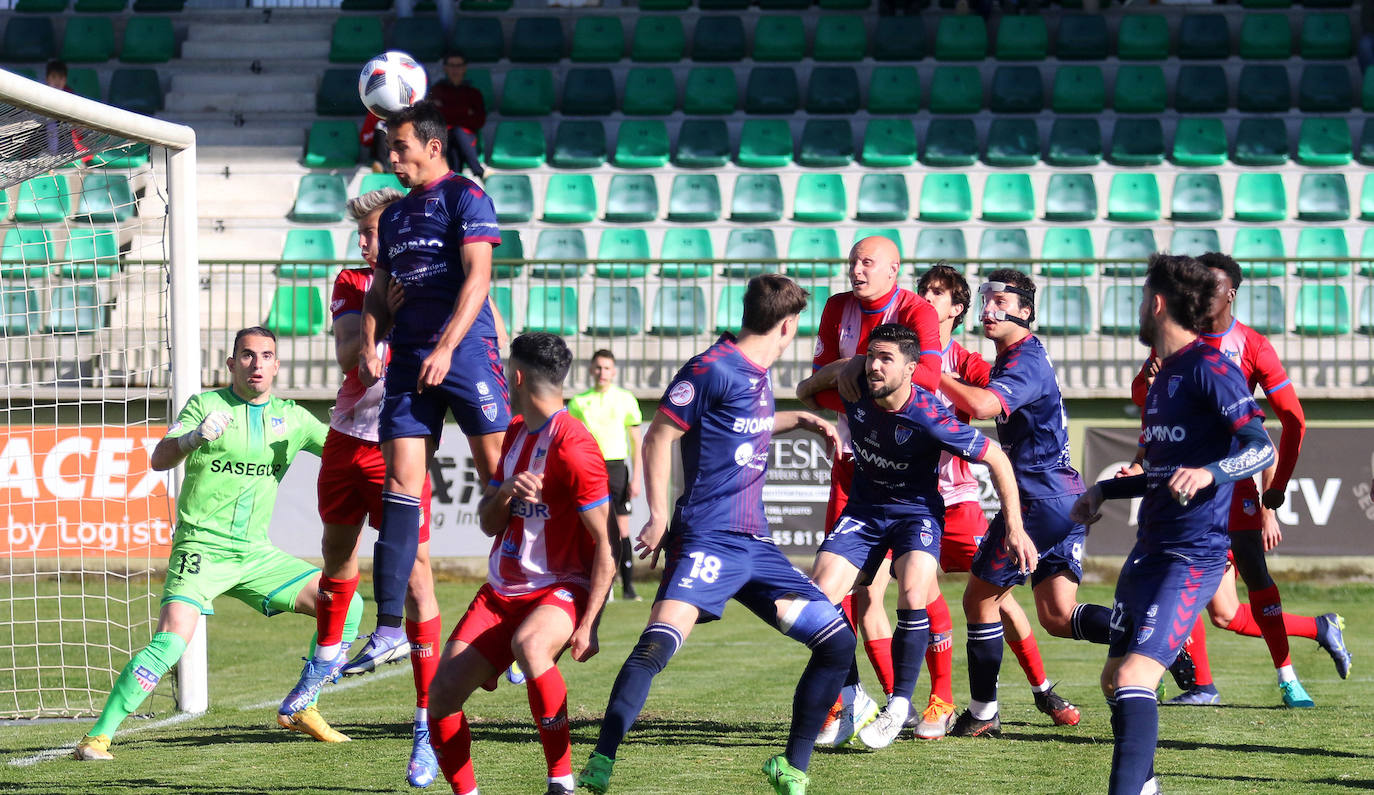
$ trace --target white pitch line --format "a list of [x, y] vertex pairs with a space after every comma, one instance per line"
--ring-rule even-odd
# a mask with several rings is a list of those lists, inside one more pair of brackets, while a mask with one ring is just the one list
[[[338, 692], [364, 686], [368, 683], [390, 678], [411, 672], [411, 668], [407, 666], [401, 666], [380, 673], [376, 673], [360, 678], [329, 685], [320, 693], [324, 694]], [[238, 707], [243, 711], [250, 711], [280, 705], [282, 699], [276, 699]]]

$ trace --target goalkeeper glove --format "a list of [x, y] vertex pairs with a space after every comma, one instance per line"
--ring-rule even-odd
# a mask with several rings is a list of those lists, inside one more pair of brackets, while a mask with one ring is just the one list
[[228, 412], [216, 411], [205, 417], [196, 429], [178, 438], [178, 443], [181, 450], [188, 454], [206, 442], [213, 441], [221, 436], [234, 419]]

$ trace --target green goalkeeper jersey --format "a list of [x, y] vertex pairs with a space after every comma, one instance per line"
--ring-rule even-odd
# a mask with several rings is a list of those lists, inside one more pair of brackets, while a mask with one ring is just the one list
[[185, 460], [185, 475], [177, 505], [178, 526], [175, 541], [188, 539], [235, 548], [268, 542], [268, 528], [279, 485], [295, 455], [303, 449], [319, 455], [323, 449], [328, 427], [293, 401], [273, 397], [265, 404], [253, 405], [240, 398], [229, 387], [192, 396], [166, 435], [173, 439], [194, 431], [206, 416], [220, 410], [233, 418], [221, 438], [205, 442]]

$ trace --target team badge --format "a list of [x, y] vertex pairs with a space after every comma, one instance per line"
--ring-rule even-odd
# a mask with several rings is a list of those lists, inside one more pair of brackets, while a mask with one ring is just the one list
[[139, 683], [140, 687], [146, 692], [151, 693], [156, 687], [161, 678], [145, 666], [139, 665], [134, 670], [134, 674]]
[[1170, 377], [1167, 388], [1168, 397], [1173, 398], [1182, 380], [1182, 375], [1174, 375]]
[[744, 442], [738, 446], [734, 454], [734, 460], [738, 466], [745, 466], [753, 460], [754, 449], [752, 444], [748, 442]]
[[894, 432], [895, 441], [899, 444], [905, 444], [912, 437], [912, 431], [910, 428], [903, 426], [898, 426]]
[[671, 388], [668, 394], [668, 399], [672, 404], [680, 407], [684, 407], [691, 403], [695, 396], [695, 391], [693, 385], [688, 381], [680, 381]]
[[286, 422], [285, 418], [279, 417], [273, 417], [269, 419], [273, 431], [278, 434], [286, 433]]
[[1257, 506], [1254, 500], [1246, 498], [1242, 502], [1242, 509], [1245, 514], [1251, 516], [1255, 515], [1257, 511]]
[[563, 601], [570, 603], [574, 601], [573, 593], [563, 588], [559, 588], [554, 593], [555, 597]]
[[482, 412], [485, 418], [489, 421], [494, 421], [497, 414], [497, 405], [494, 403], [482, 404]]
[[418, 658], [425, 659], [433, 656], [433, 643], [416, 643], [412, 642], [410, 645], [412, 655]]
[[919, 534], [920, 540], [922, 545], [928, 547], [932, 545], [933, 541], [933, 534], [923, 529]]
[[1154, 627], [1148, 626], [1140, 628], [1137, 634], [1136, 640], [1136, 644], [1139, 645], [1143, 644], [1152, 636]]
[[424, 211], [425, 216], [428, 217], [432, 216], [440, 209], [441, 201], [439, 197], [431, 197], [426, 199]]
[[485, 381], [477, 381], [475, 386], [479, 395], [485, 397], [490, 395], [490, 389], [488, 385]]
[[1158, 611], [1158, 604], [1152, 604], [1146, 613], [1147, 617], [1152, 618], [1156, 618]]

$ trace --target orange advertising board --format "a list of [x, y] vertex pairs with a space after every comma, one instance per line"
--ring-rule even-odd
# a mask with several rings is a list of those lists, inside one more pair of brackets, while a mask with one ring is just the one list
[[165, 425], [133, 426], [11, 426], [0, 431], [0, 556], [48, 556], [82, 553], [101, 553], [156, 558], [169, 554], [174, 524], [174, 505], [168, 497], [169, 472], [154, 472], [150, 465], [151, 452], [166, 431]]

